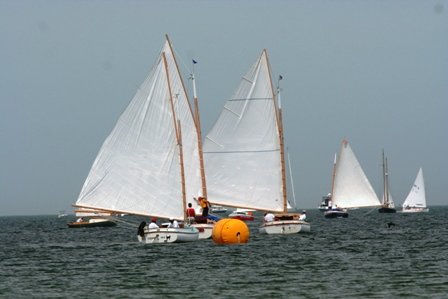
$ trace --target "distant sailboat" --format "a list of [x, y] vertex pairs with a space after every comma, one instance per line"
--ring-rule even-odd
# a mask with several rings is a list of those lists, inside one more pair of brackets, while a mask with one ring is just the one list
[[348, 217], [348, 213], [346, 209], [355, 208], [380, 206], [381, 205], [375, 192], [360, 165], [347, 140], [343, 139], [335, 168], [331, 195], [332, 209], [331, 209], [323, 213], [326, 218]]
[[113, 220], [114, 213], [97, 210], [93, 209], [79, 208], [75, 210], [75, 215], [79, 218], [75, 221], [67, 223], [68, 227], [73, 228], [101, 227], [105, 227], [116, 226], [116, 221]]
[[65, 210], [61, 210], [60, 212], [59, 210], [58, 217], [59, 218], [63, 218], [68, 216], [68, 215]]
[[[326, 194], [328, 195], [322, 197], [322, 199], [321, 203], [318, 207], [319, 210], [323, 212], [324, 212], [331, 209], [332, 208], [331, 204], [331, 193]], [[336, 164], [337, 160], [337, 153], [335, 153], [334, 158], [332, 176], [332, 190], [333, 188], [334, 180]], [[340, 216], [345, 216], [343, 215], [342, 215]]]
[[229, 214], [229, 218], [238, 219], [244, 221], [253, 221], [255, 218], [253, 213], [256, 211], [252, 209], [247, 209], [237, 208], [236, 210]]
[[239, 86], [231, 98], [226, 103], [218, 119], [204, 141], [204, 154], [207, 176], [209, 200], [214, 204], [232, 207], [282, 213], [277, 216], [277, 220], [260, 226], [260, 232], [270, 234], [283, 234], [296, 233], [310, 230], [310, 224], [304, 221], [298, 220], [300, 214], [289, 214], [286, 190], [286, 178], [282, 116], [279, 95], [274, 92], [266, 49], [261, 55], [242, 79]]
[[201, 193], [202, 188], [197, 127], [169, 39], [166, 36], [166, 41], [153, 68], [118, 121], [115, 127], [102, 146], [86, 180], [75, 206], [84, 208], [97, 209], [108, 212], [120, 213], [167, 219], [185, 220], [185, 226], [178, 228], [160, 228], [150, 229], [142, 223], [138, 233], [138, 239], [145, 243], [164, 243], [196, 241], [199, 237], [199, 229], [186, 225], [186, 201]]
[[384, 185], [382, 203], [380, 208], [378, 209], [379, 213], [396, 213], [396, 211], [394, 203], [392, 197], [390, 193], [389, 184], [389, 175], [388, 168], [387, 159], [384, 154], [384, 149], [383, 152], [383, 187]]
[[426, 201], [425, 188], [423, 176], [422, 168], [420, 168], [416, 178], [412, 187], [409, 194], [405, 200], [402, 207], [403, 207], [402, 212], [406, 213], [415, 212], [427, 212], [430, 210], [427, 208]]

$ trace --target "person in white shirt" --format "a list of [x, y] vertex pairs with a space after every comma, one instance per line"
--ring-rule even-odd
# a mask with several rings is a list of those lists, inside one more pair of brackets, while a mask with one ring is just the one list
[[168, 227], [171, 228], [179, 228], [179, 226], [178, 221], [172, 218], [169, 219], [170, 223]]
[[299, 220], [304, 221], [306, 220], [306, 212], [307, 211], [303, 210], [299, 217]]
[[271, 213], [265, 213], [264, 217], [264, 221], [267, 222], [271, 222], [275, 220], [275, 216]]
[[154, 217], [151, 222], [148, 226], [149, 229], [159, 228], [159, 227], [156, 222], [156, 220]]

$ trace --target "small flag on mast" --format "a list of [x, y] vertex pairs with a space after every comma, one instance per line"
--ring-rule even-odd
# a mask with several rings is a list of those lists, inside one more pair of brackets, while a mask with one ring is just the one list
[[193, 59], [192, 60], [193, 64], [197, 64], [197, 61]]
[[283, 79], [282, 75], [279, 75], [279, 80], [282, 80]]

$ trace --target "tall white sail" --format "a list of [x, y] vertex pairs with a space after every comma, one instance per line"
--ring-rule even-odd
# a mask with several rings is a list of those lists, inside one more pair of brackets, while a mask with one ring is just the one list
[[179, 148], [176, 136], [178, 121], [179, 119], [183, 142], [182, 146], [185, 177], [185, 189], [187, 200], [197, 195], [201, 188], [198, 153], [197, 132], [184, 86], [168, 38], [153, 68], [126, 109], [120, 117], [115, 127], [105, 141], [99, 152], [81, 191], [76, 206], [124, 213], [183, 219], [184, 213]]
[[416, 208], [426, 208], [426, 203], [425, 188], [423, 176], [422, 168], [420, 168], [416, 178], [412, 187], [409, 194], [408, 195], [403, 204], [403, 208], [409, 207], [411, 208], [415, 207]]
[[341, 208], [351, 208], [375, 206], [379, 206], [380, 204], [379, 200], [369, 181], [366, 176], [359, 163], [347, 140], [343, 140], [337, 162], [335, 168], [334, 183], [332, 195], [332, 199], [333, 205], [336, 205]]
[[278, 211], [283, 211], [283, 198], [279, 131], [274, 94], [267, 54], [265, 49], [258, 59], [244, 76], [231, 98], [227, 100], [219, 117], [210, 132], [206, 136], [203, 147], [207, 179], [207, 190], [210, 201], [217, 204], [252, 209]]

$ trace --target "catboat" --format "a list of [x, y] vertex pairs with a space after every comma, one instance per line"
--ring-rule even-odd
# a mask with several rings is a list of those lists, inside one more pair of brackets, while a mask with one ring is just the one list
[[332, 185], [331, 209], [325, 212], [324, 213], [325, 218], [344, 218], [348, 217], [348, 213], [347, 209], [352, 209], [364, 207], [369, 207], [380, 206], [380, 203], [376, 194], [372, 187], [348, 142], [345, 138], [341, 144], [339, 155], [335, 158]]
[[[263, 50], [259, 57], [242, 79], [238, 87], [231, 98], [227, 100], [218, 119], [204, 140], [204, 156], [207, 175], [207, 190], [210, 201], [214, 204], [260, 211], [271, 211], [276, 213], [287, 214], [287, 193], [282, 116], [279, 89], [275, 93], [272, 81], [270, 67], [266, 50]], [[309, 230], [310, 226], [308, 222], [293, 219], [286, 223], [282, 221], [275, 221], [267, 227], [265, 223], [259, 228], [260, 233], [275, 234], [286, 234]]]
[[164, 243], [196, 241], [200, 238], [199, 229], [187, 223], [186, 214], [187, 198], [203, 195], [201, 191], [205, 189], [205, 179], [201, 165], [201, 148], [199, 116], [193, 114], [168, 35], [166, 41], [151, 71], [140, 87], [132, 100], [119, 119], [115, 127], [105, 141], [98, 154], [76, 202], [75, 206], [125, 214], [166, 219], [173, 218], [185, 222], [185, 227], [150, 229], [141, 224], [138, 231], [138, 240], [144, 243]]

